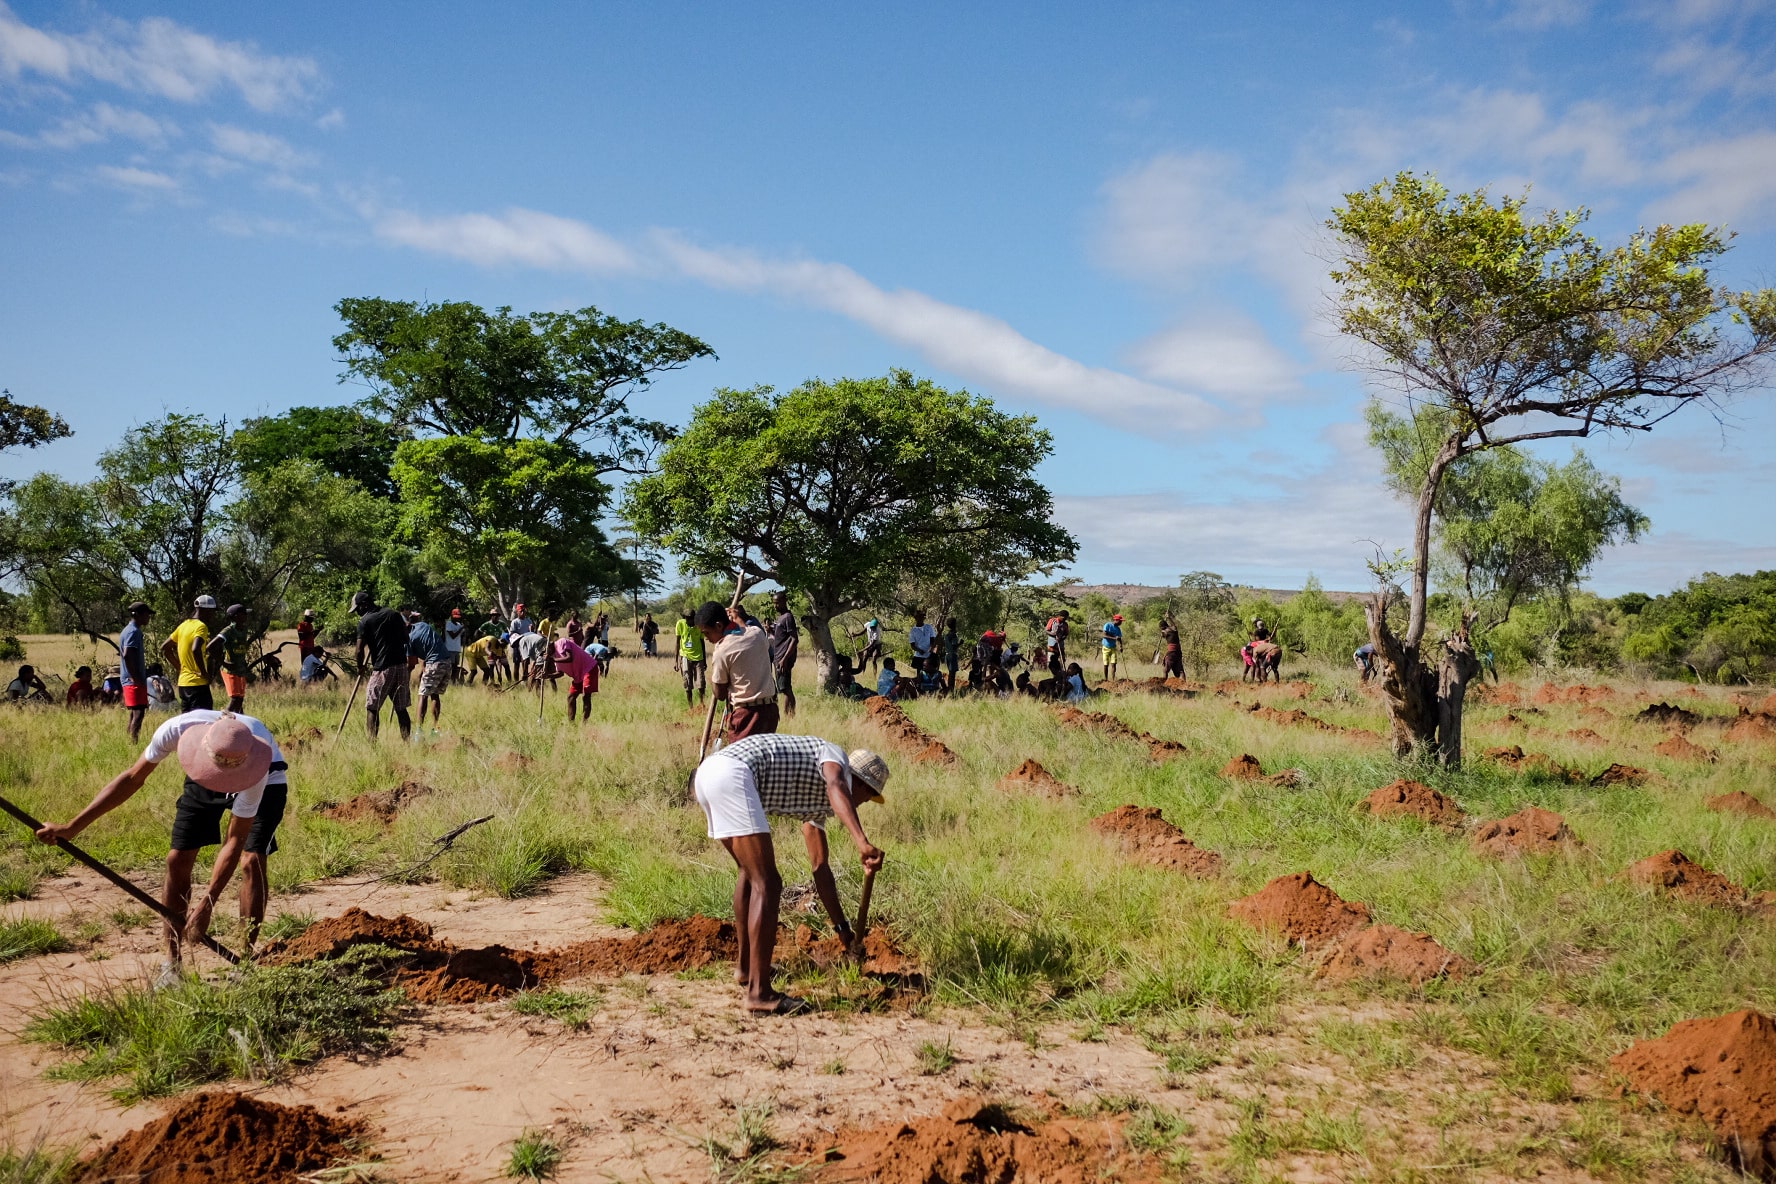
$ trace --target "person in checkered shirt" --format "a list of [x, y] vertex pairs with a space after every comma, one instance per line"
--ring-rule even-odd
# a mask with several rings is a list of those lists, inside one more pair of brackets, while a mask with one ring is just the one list
[[865, 748], [847, 754], [839, 746], [817, 737], [765, 733], [744, 738], [703, 759], [693, 778], [694, 796], [706, 815], [709, 836], [721, 843], [739, 867], [733, 904], [739, 943], [737, 978], [744, 989], [746, 1010], [761, 1014], [796, 1014], [809, 1009], [808, 1002], [775, 992], [770, 979], [782, 885], [774, 853], [769, 814], [801, 819], [817, 892], [839, 935], [849, 943], [850, 935], [828, 860], [825, 820], [836, 815], [853, 837], [866, 871], [880, 869], [885, 855], [869, 841], [856, 808], [867, 801], [881, 802], [890, 771], [881, 757]]

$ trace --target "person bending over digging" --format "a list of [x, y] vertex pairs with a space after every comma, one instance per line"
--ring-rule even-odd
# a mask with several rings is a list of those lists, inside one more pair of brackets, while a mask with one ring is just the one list
[[569, 688], [566, 701], [567, 717], [570, 723], [575, 719], [577, 701], [584, 697], [584, 721], [589, 723], [593, 695], [599, 690], [599, 662], [593, 654], [569, 638], [563, 637], [554, 643], [554, 675], [567, 677]]
[[[247, 922], [249, 948], [256, 939], [266, 911], [268, 893], [267, 858], [276, 847], [275, 832], [284, 815], [287, 798], [286, 761], [269, 728], [256, 718], [207, 709], [193, 709], [162, 723], [135, 764], [112, 779], [70, 823], [46, 823], [34, 833], [45, 844], [74, 839], [98, 819], [134, 797], [165, 757], [175, 754], [185, 775], [184, 790], [175, 807], [163, 900], [168, 913], [182, 925], [166, 927], [168, 957], [155, 984], [161, 988], [178, 980], [183, 945], [208, 933], [214, 907], [238, 866], [241, 872], [240, 913]], [[192, 874], [201, 849], [220, 844], [208, 885], [191, 909]], [[225, 815], [229, 820], [225, 834], [220, 825]]]
[[866, 871], [878, 870], [884, 853], [869, 841], [856, 811], [863, 802], [882, 800], [890, 769], [879, 755], [861, 748], [848, 755], [836, 745], [816, 737], [769, 733], [740, 740], [703, 759], [693, 777], [694, 796], [706, 816], [709, 837], [720, 842], [737, 863], [738, 872], [734, 903], [739, 952], [736, 978], [745, 988], [745, 1007], [754, 1013], [797, 1014], [810, 1008], [808, 1002], [775, 992], [771, 979], [782, 883], [775, 857], [768, 814], [801, 819], [818, 895], [842, 938], [851, 938], [828, 861], [824, 820], [836, 815], [853, 837]]

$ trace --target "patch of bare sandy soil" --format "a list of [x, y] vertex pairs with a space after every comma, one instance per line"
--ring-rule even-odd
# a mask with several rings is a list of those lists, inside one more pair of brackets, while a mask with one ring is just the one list
[[1474, 848], [1484, 854], [1503, 857], [1531, 854], [1556, 854], [1579, 846], [1579, 841], [1559, 814], [1532, 805], [1511, 816], [1483, 823], [1475, 829], [1472, 838]]
[[1720, 874], [1692, 861], [1679, 850], [1672, 849], [1631, 864], [1625, 873], [1630, 880], [1660, 890], [1680, 899], [1691, 902], [1750, 911], [1767, 912], [1776, 901], [1776, 893], [1764, 892], [1755, 895]]
[[1455, 801], [1433, 788], [1415, 780], [1399, 779], [1372, 792], [1362, 803], [1371, 814], [1380, 817], [1407, 815], [1417, 817], [1429, 822], [1446, 826], [1458, 826], [1467, 814]]
[[1091, 824], [1094, 830], [1116, 839], [1127, 856], [1134, 861], [1202, 877], [1213, 876], [1219, 872], [1223, 860], [1218, 853], [1198, 847], [1189, 840], [1179, 828], [1164, 819], [1159, 808], [1127, 804], [1094, 818]]
[[1077, 793], [1076, 789], [1061, 781], [1035, 759], [1028, 758], [1002, 780], [1002, 785], [1009, 789], [1039, 792], [1053, 796], [1071, 796]]
[[865, 709], [872, 721], [886, 732], [918, 762], [954, 763], [958, 755], [940, 740], [922, 728], [894, 701], [884, 696], [877, 695], [865, 700]]
[[1750, 817], [1762, 819], [1776, 819], [1776, 812], [1754, 796], [1743, 791], [1732, 792], [1707, 798], [1704, 803], [1707, 808], [1716, 812], [1741, 814]]
[[1611, 1065], [1629, 1079], [1637, 1090], [1655, 1096], [1673, 1111], [1698, 1116], [1712, 1129], [1726, 1158], [1742, 1171], [1768, 1179], [1776, 1178], [1776, 1023], [1764, 1014], [1748, 1009], [1717, 1017], [1679, 1022], [1662, 1037], [1637, 1043], [1611, 1060]]
[[1256, 894], [1232, 902], [1228, 910], [1229, 916], [1258, 928], [1278, 931], [1292, 942], [1310, 948], [1322, 946], [1370, 925], [1372, 918], [1366, 905], [1358, 902], [1347, 902], [1332, 890], [1316, 881], [1309, 871], [1275, 878]]

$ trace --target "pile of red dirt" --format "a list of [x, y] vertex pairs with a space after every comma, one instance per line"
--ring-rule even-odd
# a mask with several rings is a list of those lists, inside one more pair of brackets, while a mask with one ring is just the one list
[[1324, 945], [1372, 923], [1367, 905], [1345, 901], [1335, 892], [1316, 881], [1308, 871], [1273, 879], [1259, 893], [1231, 902], [1228, 915], [1256, 927], [1279, 930], [1291, 941], [1306, 947]]
[[1590, 727], [1571, 730], [1567, 734], [1568, 738], [1584, 743], [1596, 744], [1605, 742], [1605, 738]]
[[1454, 801], [1435, 789], [1415, 780], [1399, 779], [1372, 792], [1363, 803], [1372, 815], [1383, 817], [1401, 815], [1411, 815], [1432, 823], [1447, 825], [1458, 825], [1466, 816], [1465, 811]]
[[1061, 781], [1034, 759], [1027, 759], [1001, 781], [1007, 788], [1037, 791], [1055, 796], [1072, 795], [1078, 791]]
[[959, 759], [953, 751], [911, 719], [897, 703], [886, 697], [877, 695], [866, 700], [864, 708], [873, 721], [913, 754], [913, 760], [950, 763]]
[[1187, 698], [1194, 697], [1201, 688], [1193, 687], [1184, 679], [1176, 677], [1155, 677], [1143, 679], [1111, 679], [1099, 683], [1097, 689], [1102, 692], [1112, 694], [1145, 693], [1176, 696]]
[[1533, 697], [1534, 702], [1540, 704], [1575, 703], [1588, 704], [1613, 698], [1615, 691], [1607, 686], [1593, 686], [1578, 685], [1564, 688], [1545, 683], [1538, 687]]
[[1700, 1117], [1712, 1129], [1729, 1161], [1742, 1171], [1769, 1179], [1776, 1176], [1776, 1022], [1759, 1012], [1747, 1009], [1717, 1017], [1679, 1022], [1660, 1038], [1639, 1042], [1611, 1059], [1611, 1066], [1626, 1076], [1639, 1091], [1656, 1096], [1671, 1110]]
[[408, 780], [390, 789], [359, 794], [343, 803], [324, 805], [319, 812], [334, 820], [346, 821], [374, 818], [384, 823], [391, 822], [401, 810], [413, 802], [436, 792], [434, 788], [419, 781]]
[[1523, 690], [1518, 684], [1507, 682], [1489, 686], [1482, 682], [1468, 690], [1468, 700], [1475, 703], [1514, 706], [1522, 701]]
[[1614, 722], [1616, 717], [1613, 713], [1603, 708], [1592, 705], [1588, 705], [1581, 708], [1579, 714], [1581, 718], [1606, 723]]
[[1440, 977], [1459, 979], [1472, 973], [1476, 967], [1471, 961], [1446, 949], [1425, 933], [1416, 933], [1385, 924], [1375, 924], [1351, 934], [1340, 941], [1317, 971], [1319, 976], [1335, 981], [1382, 977], [1400, 979], [1416, 986]]
[[1159, 738], [1145, 731], [1138, 732], [1118, 718], [1105, 713], [1086, 712], [1065, 704], [1055, 708], [1063, 724], [1083, 729], [1098, 731], [1116, 738], [1132, 740], [1148, 744], [1150, 758], [1160, 761], [1183, 755], [1188, 751], [1181, 743]]
[[1770, 894], [1765, 893], [1754, 899], [1747, 889], [1733, 883], [1724, 876], [1691, 861], [1680, 850], [1672, 849], [1634, 863], [1625, 871], [1628, 878], [1637, 883], [1659, 889], [1690, 902], [1734, 908], [1764, 907]]
[[1711, 750], [1695, 744], [1679, 733], [1674, 733], [1652, 749], [1656, 754], [1675, 759], [1711, 763], [1715, 762], [1718, 758], [1717, 754]]
[[1312, 716], [1300, 709], [1279, 710], [1256, 702], [1244, 707], [1246, 712], [1271, 722], [1285, 725], [1309, 727], [1317, 730], [1338, 733], [1344, 730], [1338, 726]]
[[1124, 1144], [1119, 1117], [1081, 1118], [1062, 1116], [1021, 1121], [1002, 1106], [975, 1096], [954, 1100], [938, 1115], [893, 1122], [865, 1130], [843, 1130], [831, 1140], [805, 1148], [825, 1161], [816, 1165], [811, 1179], [822, 1184], [939, 1184], [1013, 1184], [1040, 1181], [1044, 1184], [1093, 1184], [1108, 1177], [1137, 1184], [1159, 1180], [1159, 1165], [1121, 1159], [1117, 1152]]
[[365, 1133], [360, 1124], [321, 1113], [311, 1106], [286, 1106], [233, 1092], [207, 1092], [188, 1096], [156, 1120], [116, 1140], [77, 1168], [72, 1184], [90, 1184], [126, 1180], [141, 1184], [292, 1184], [305, 1174], [322, 1170], [351, 1155]]
[[1118, 840], [1125, 854], [1134, 861], [1202, 877], [1212, 876], [1219, 872], [1222, 862], [1220, 854], [1196, 846], [1174, 825], [1163, 819], [1160, 809], [1129, 804], [1121, 806], [1091, 820], [1093, 829]]
[[1561, 765], [1544, 753], [1526, 753], [1520, 745], [1489, 748], [1485, 753], [1486, 758], [1499, 763], [1518, 772], [1537, 773], [1571, 782], [1584, 780], [1583, 775]]
[[1559, 814], [1533, 806], [1505, 818], [1484, 823], [1474, 831], [1473, 842], [1476, 849], [1483, 853], [1501, 857], [1526, 854], [1555, 854], [1580, 844]]
[[1725, 735], [1729, 740], [1745, 742], [1766, 742], [1776, 740], [1776, 716], [1762, 712], [1753, 712], [1741, 707], [1739, 715], [1727, 729]]
[[1681, 707], [1664, 702], [1650, 704], [1634, 717], [1637, 722], [1657, 724], [1663, 726], [1672, 726], [1687, 730], [1701, 722], [1701, 717], [1697, 714]]
[[1228, 679], [1217, 683], [1213, 689], [1213, 693], [1218, 696], [1229, 696], [1241, 693], [1246, 685], [1239, 680]]
[[[584, 976], [617, 977], [629, 974], [658, 974], [698, 969], [737, 958], [737, 935], [731, 922], [703, 916], [663, 921], [635, 936], [592, 939], [549, 950], [515, 950], [499, 945], [466, 949], [435, 937], [431, 926], [406, 915], [384, 919], [354, 907], [339, 916], [316, 922], [295, 939], [268, 947], [266, 961], [281, 963], [336, 957], [356, 945], [381, 945], [401, 951], [385, 975], [392, 985], [401, 987], [415, 1002], [431, 1004], [476, 1003], [555, 981]], [[900, 951], [886, 932], [876, 928], [867, 935], [863, 970], [872, 974], [909, 975], [913, 961]], [[780, 931], [781, 946], [825, 966], [845, 953], [837, 938], [819, 940], [805, 927], [794, 932]]]
[[1748, 793], [1741, 791], [1732, 792], [1707, 798], [1704, 803], [1707, 808], [1716, 812], [1735, 813], [1762, 819], [1776, 819], [1776, 811]]
[[1609, 767], [1590, 779], [1589, 783], [1592, 787], [1603, 788], [1619, 785], [1638, 785], [1648, 778], [1648, 771], [1634, 766], [1617, 763], [1612, 763]]
[[1243, 754], [1230, 760], [1220, 772], [1223, 777], [1245, 780], [1261, 780], [1265, 775], [1257, 758], [1249, 754]]

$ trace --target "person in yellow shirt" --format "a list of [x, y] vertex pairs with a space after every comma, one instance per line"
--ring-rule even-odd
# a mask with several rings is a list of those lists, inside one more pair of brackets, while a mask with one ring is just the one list
[[177, 686], [181, 712], [215, 709], [211, 687], [213, 676], [207, 661], [207, 648], [211, 637], [210, 628], [217, 615], [217, 602], [213, 596], [205, 594], [196, 598], [191, 616], [183, 621], [162, 644], [161, 653], [166, 663], [178, 669]]
[[504, 649], [498, 636], [483, 636], [464, 648], [462, 656], [468, 685], [473, 685], [476, 675], [480, 675], [485, 685], [498, 683], [498, 666], [504, 655]]

